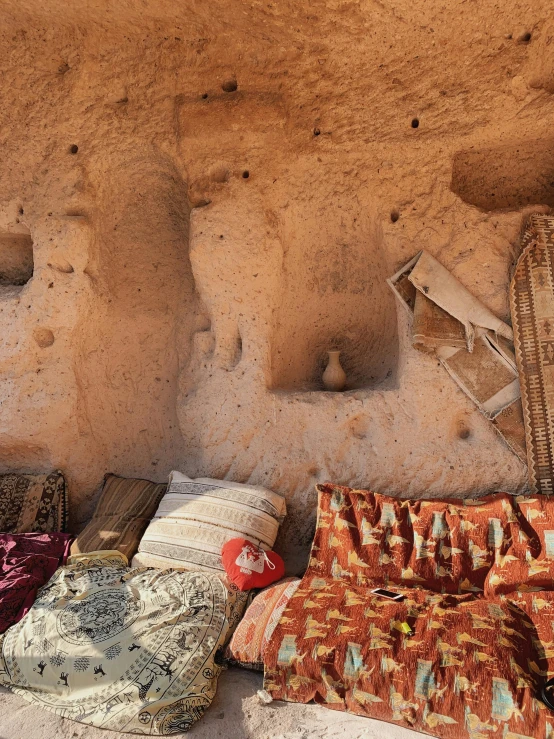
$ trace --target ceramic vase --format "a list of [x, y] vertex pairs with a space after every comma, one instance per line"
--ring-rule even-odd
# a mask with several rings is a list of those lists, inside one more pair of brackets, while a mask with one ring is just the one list
[[340, 351], [328, 351], [328, 364], [322, 376], [323, 383], [326, 390], [338, 392], [344, 389], [346, 382], [346, 375], [340, 363]]

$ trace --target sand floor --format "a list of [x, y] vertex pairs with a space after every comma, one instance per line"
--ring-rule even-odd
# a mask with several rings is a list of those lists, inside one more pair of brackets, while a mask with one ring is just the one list
[[[262, 675], [234, 668], [223, 673], [215, 700], [206, 715], [188, 735], [174, 735], [199, 739], [412, 739], [422, 735], [390, 724], [358, 717], [312, 705], [304, 705], [276, 702], [268, 706], [260, 704], [255, 693], [262, 686]], [[101, 739], [122, 739], [133, 735], [105, 731], [64, 719], [29, 704], [19, 697], [0, 687], [0, 739]]]

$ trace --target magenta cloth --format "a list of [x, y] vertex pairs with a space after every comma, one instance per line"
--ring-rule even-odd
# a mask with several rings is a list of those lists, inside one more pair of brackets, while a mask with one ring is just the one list
[[47, 583], [59, 566], [65, 564], [73, 538], [70, 534], [54, 533], [36, 534], [32, 533], [20, 534], [0, 533], [0, 634], [22, 618], [33, 605], [39, 588]]

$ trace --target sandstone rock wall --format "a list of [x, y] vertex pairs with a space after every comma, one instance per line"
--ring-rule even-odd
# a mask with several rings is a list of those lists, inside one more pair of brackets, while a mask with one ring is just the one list
[[[143, 4], [25, 0], [1, 5], [1, 56], [0, 276], [15, 268], [16, 277], [0, 279], [0, 465], [3, 470], [37, 470], [60, 465], [69, 475], [74, 526], [88, 517], [104, 471], [163, 480], [170, 469], [265, 484], [287, 495], [291, 514], [280, 538], [292, 568], [312, 536], [316, 483], [328, 479], [397, 494], [450, 495], [525, 488], [525, 469], [433, 359], [411, 349], [407, 319], [386, 286], [384, 279], [424, 246], [503, 319], [509, 318], [507, 289], [522, 213], [536, 205], [553, 205], [554, 27], [550, 2], [453, 2], [248, 2], [147, 0]], [[322, 393], [319, 382], [327, 348], [341, 348], [351, 388], [346, 394]]]

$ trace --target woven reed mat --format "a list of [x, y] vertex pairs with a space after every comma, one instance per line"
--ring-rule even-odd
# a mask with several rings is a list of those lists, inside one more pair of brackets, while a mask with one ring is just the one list
[[554, 218], [540, 214], [534, 214], [527, 217], [523, 223], [521, 239], [522, 250], [510, 287], [510, 299], [516, 358], [519, 373], [527, 447], [528, 466], [531, 489], [534, 493], [552, 494], [554, 475], [554, 246]]

